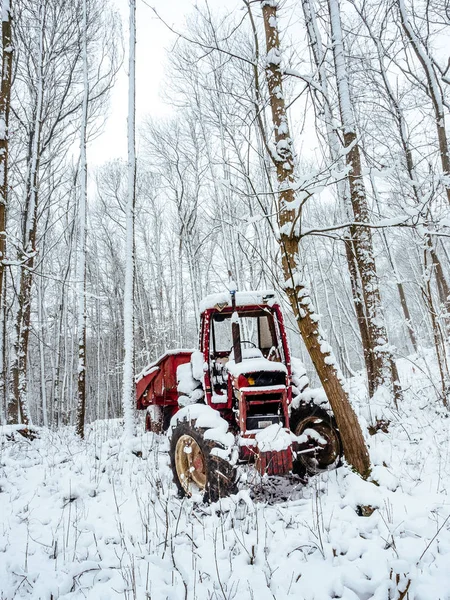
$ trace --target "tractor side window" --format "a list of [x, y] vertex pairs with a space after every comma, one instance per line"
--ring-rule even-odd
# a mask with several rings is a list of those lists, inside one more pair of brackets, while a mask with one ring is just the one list
[[282, 340], [279, 323], [275, 315], [271, 322], [274, 332], [274, 336], [276, 341], [278, 353], [279, 353], [280, 359], [283, 362], [285, 362], [285, 358]]
[[276, 342], [273, 338], [272, 332], [269, 325], [269, 319], [267, 315], [258, 317], [259, 347], [265, 355], [265, 351], [269, 351], [276, 343]]
[[213, 402], [226, 402], [226, 395], [228, 376], [225, 366], [228, 358], [232, 341], [230, 318], [221, 315], [217, 315], [212, 318], [211, 324], [210, 335], [211, 377], [213, 389]]
[[232, 339], [230, 322], [229, 318], [219, 320], [213, 319], [212, 323], [211, 332], [212, 342], [210, 346], [214, 353], [218, 353], [229, 352], [232, 345]]

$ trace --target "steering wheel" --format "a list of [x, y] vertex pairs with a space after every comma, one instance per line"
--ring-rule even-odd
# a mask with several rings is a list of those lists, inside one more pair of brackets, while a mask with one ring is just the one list
[[[258, 348], [258, 346], [254, 343], [248, 340], [241, 340], [240, 343], [243, 344], [245, 343], [250, 344], [255, 348]], [[230, 349], [230, 353], [234, 348], [234, 344], [233, 344]]]

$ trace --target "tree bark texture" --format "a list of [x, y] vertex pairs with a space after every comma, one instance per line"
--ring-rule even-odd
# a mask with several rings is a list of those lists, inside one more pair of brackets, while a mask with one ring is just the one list
[[339, 0], [328, 0], [334, 61], [338, 93], [339, 107], [343, 132], [346, 161], [349, 171], [348, 177], [354, 221], [359, 224], [350, 226], [350, 234], [352, 239], [355, 259], [360, 277], [370, 344], [368, 350], [372, 356], [371, 361], [372, 375], [369, 379], [369, 395], [372, 396], [380, 386], [393, 384], [396, 380], [392, 367], [393, 362], [389, 347], [379, 288], [379, 284], [376, 270], [371, 229], [361, 224], [370, 223], [365, 185], [362, 174], [361, 158], [350, 95], [347, 69], [345, 60], [339, 4]]
[[[327, 140], [331, 159], [342, 171], [344, 164], [341, 140], [335, 125], [336, 121], [333, 115], [332, 105], [328, 89], [328, 77], [320, 33], [317, 23], [313, 0], [302, 0], [302, 4], [309, 41], [313, 58], [317, 71], [322, 93], [314, 95], [315, 101], [319, 103], [325, 123]], [[358, 244], [355, 248], [358, 231], [352, 226], [344, 242], [351, 286], [352, 295], [357, 321], [359, 327], [370, 396], [375, 392], [375, 381], [376, 369], [366, 307], [366, 299], [364, 295], [357, 256], [358, 252]], [[348, 220], [352, 220], [353, 211], [347, 183], [342, 181], [337, 184], [339, 197]]]
[[[1, 382], [0, 387], [1, 397], [5, 397], [6, 383], [6, 349], [4, 344], [6, 340], [6, 313], [4, 288], [6, 284], [6, 270], [5, 266], [6, 252], [6, 222], [9, 192], [8, 187], [9, 120], [12, 77], [13, 51], [12, 28], [11, 17], [12, 13], [11, 0], [4, 0], [2, 7], [2, 75], [0, 89], [0, 124], [1, 128], [0, 137], [0, 316], [0, 322], [1, 326], [0, 335], [1, 370], [0, 375]], [[17, 420], [13, 403], [7, 403], [7, 422], [13, 422]]]
[[13, 47], [11, 17], [11, 9], [10, 0], [3, 1], [2, 12], [2, 76], [0, 90], [0, 200], [0, 299], [4, 298], [2, 293], [4, 282], [4, 277], [5, 267], [4, 262], [6, 255], [6, 213], [8, 202], [8, 155], [9, 133], [8, 129], [9, 125], [10, 103], [12, 76]]
[[299, 237], [295, 231], [296, 211], [290, 207], [295, 199], [295, 166], [285, 102], [283, 95], [280, 43], [277, 22], [277, 2], [273, 0], [266, 0], [261, 2], [265, 30], [267, 55], [266, 72], [276, 147], [272, 157], [276, 170], [279, 190], [278, 199], [280, 234], [280, 245], [286, 292], [296, 319], [302, 337], [334, 412], [343, 440], [344, 453], [347, 460], [363, 477], [367, 477], [370, 471], [370, 460], [359, 423], [353, 410], [331, 354], [331, 350], [321, 335], [317, 315], [314, 310], [305, 284], [300, 280]]

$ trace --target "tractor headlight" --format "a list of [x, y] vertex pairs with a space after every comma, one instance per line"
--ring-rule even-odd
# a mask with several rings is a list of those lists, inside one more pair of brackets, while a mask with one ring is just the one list
[[256, 384], [256, 377], [251, 375], [246, 375], [240, 374], [237, 381], [238, 388], [248, 387], [257, 385]]

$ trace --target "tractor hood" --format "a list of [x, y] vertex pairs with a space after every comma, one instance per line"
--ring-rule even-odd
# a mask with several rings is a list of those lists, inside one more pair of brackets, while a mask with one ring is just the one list
[[228, 371], [233, 378], [235, 387], [239, 389], [251, 387], [258, 388], [273, 386], [286, 386], [287, 368], [281, 363], [271, 361], [261, 356], [256, 358], [248, 358], [239, 363], [235, 363], [234, 360], [229, 360], [226, 366]]
[[231, 359], [225, 364], [228, 371], [232, 376], [237, 377], [242, 374], [249, 374], [259, 372], [279, 372], [287, 374], [287, 369], [284, 364], [271, 361], [263, 357], [251, 358], [246, 359], [244, 354], [244, 359], [239, 363], [235, 363], [235, 361]]

